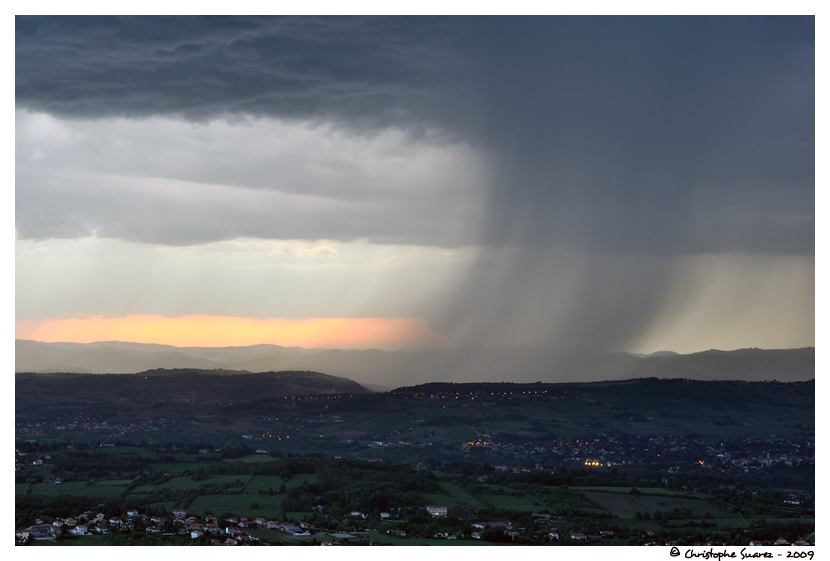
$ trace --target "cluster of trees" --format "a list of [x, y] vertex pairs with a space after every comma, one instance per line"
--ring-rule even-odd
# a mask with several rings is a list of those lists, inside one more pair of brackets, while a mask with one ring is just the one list
[[316, 483], [303, 482], [300, 486], [288, 490], [287, 495], [282, 504], [286, 511], [309, 510], [316, 504], [371, 512], [375, 510], [386, 511], [393, 507], [405, 507], [423, 504], [422, 493], [438, 493], [441, 489], [432, 474], [421, 474], [404, 465], [368, 462], [356, 460], [333, 460], [325, 458], [315, 458], [316, 461], [286, 462], [283, 473], [301, 469], [298, 473], [313, 473], [316, 477]]
[[[688, 519], [693, 517], [693, 513], [691, 509], [687, 508], [674, 508], [673, 510], [664, 512], [657, 510], [652, 514], [648, 512], [641, 512], [639, 511], [635, 513], [635, 519], [642, 520], [653, 520], [657, 521], [677, 519]], [[709, 519], [714, 518], [710, 512], [706, 512], [703, 516], [704, 519]]]
[[134, 477], [147, 469], [150, 458], [133, 454], [108, 454], [92, 450], [69, 450], [53, 457], [51, 461], [54, 473], [65, 478], [69, 476], [77, 480], [112, 478], [126, 479]]

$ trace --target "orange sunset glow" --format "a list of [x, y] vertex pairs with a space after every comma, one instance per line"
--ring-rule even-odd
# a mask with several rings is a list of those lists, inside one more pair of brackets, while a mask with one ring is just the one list
[[431, 330], [423, 319], [413, 318], [259, 318], [196, 315], [176, 317], [168, 317], [153, 315], [129, 315], [124, 317], [107, 317], [95, 316], [37, 321], [17, 321], [16, 326], [16, 338], [48, 342], [66, 342], [87, 343], [99, 341], [118, 341], [163, 344], [181, 347], [216, 347], [272, 344], [289, 347], [320, 348], [382, 348], [386, 349], [441, 346], [444, 342], [443, 336]]

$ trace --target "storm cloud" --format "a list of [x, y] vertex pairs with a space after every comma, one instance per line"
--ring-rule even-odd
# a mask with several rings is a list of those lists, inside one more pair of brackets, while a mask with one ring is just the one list
[[[799, 341], [812, 342], [815, 233], [815, 32], [811, 17], [17, 17], [16, 22], [16, 229], [19, 240], [77, 239], [92, 236], [164, 246], [187, 246], [246, 238], [324, 240], [474, 249], [479, 257], [424, 308], [434, 328], [463, 342], [649, 348], [643, 338], [666, 324], [666, 311], [703, 314], [682, 329], [723, 322], [723, 297], [744, 285], [749, 298], [730, 317], [729, 330], [755, 332], [798, 324]], [[779, 323], [782, 301], [795, 311], [792, 319]], [[699, 295], [688, 302], [678, 287]]]
[[[74, 119], [167, 117], [202, 122], [220, 118], [268, 117], [341, 126], [351, 134], [371, 135], [392, 129], [419, 136], [436, 130], [478, 151], [494, 165], [493, 176], [481, 186], [492, 213], [485, 242], [555, 245], [600, 252], [635, 251], [680, 253], [728, 250], [811, 252], [813, 247], [814, 30], [812, 18], [713, 17], [376, 18], [230, 18], [211, 17], [67, 18], [16, 18], [16, 95], [18, 108]], [[343, 190], [358, 199], [361, 191], [347, 185]]]
[[173, 115], [192, 120], [204, 120], [234, 114], [300, 119], [347, 120], [351, 128], [360, 123], [369, 128], [397, 124], [409, 113], [412, 121], [421, 121], [418, 110], [435, 102], [431, 81], [458, 68], [452, 52], [443, 45], [453, 26], [441, 18], [205, 17], [16, 17], [16, 93], [19, 106], [68, 117], [143, 117], [155, 115]]
[[376, 243], [398, 243], [455, 246], [475, 243], [483, 211], [481, 182], [486, 181], [487, 162], [468, 147], [432, 133], [418, 140], [392, 128], [367, 136], [348, 135], [330, 126], [303, 126], [266, 119], [231, 122], [190, 123], [160, 118], [63, 121], [48, 115], [17, 112], [17, 233], [21, 239], [78, 238], [93, 235], [161, 245], [188, 245], [248, 237], [267, 239], [332, 239], [347, 241], [369, 238]]

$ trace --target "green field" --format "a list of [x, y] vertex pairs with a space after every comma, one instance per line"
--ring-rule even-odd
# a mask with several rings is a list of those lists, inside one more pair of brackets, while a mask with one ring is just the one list
[[274, 461], [274, 458], [269, 455], [261, 454], [257, 454], [255, 455], [250, 455], [235, 459], [226, 459], [225, 462], [245, 462], [249, 463], [254, 462], [269, 462]]
[[[749, 528], [753, 522], [750, 519], [744, 518], [713, 518], [709, 519], [686, 519], [672, 520], [671, 524], [678, 527], [699, 528], [702, 523], [711, 524], [715, 524], [718, 529]], [[792, 522], [791, 518], [789, 521]]]
[[96, 481], [96, 485], [128, 485], [132, 483], [134, 479], [105, 479]]
[[[681, 490], [668, 489], [659, 487], [620, 487], [598, 486], [571, 486], [570, 489], [578, 491], [595, 491], [611, 493], [630, 493], [635, 489], [642, 494], [654, 495], [683, 496], [688, 497], [694, 494], [687, 491]], [[695, 498], [705, 498], [708, 496], [699, 493], [695, 494]]]
[[71, 537], [61, 539], [59, 542], [54, 540], [34, 540], [29, 543], [28, 546], [48, 547], [49, 546], [104, 546], [108, 545], [106, 536], [90, 535], [85, 536]]
[[285, 495], [265, 496], [254, 494], [233, 494], [231, 495], [201, 495], [195, 498], [187, 507], [188, 511], [203, 515], [209, 513], [216, 515], [227, 513], [250, 518], [263, 517], [270, 519], [280, 519], [282, 512], [280, 505]]
[[97, 482], [93, 485], [89, 485], [85, 482], [70, 482], [61, 484], [48, 484], [44, 483], [31, 485], [31, 494], [52, 496], [67, 495], [106, 498], [113, 497], [117, 497], [129, 487], [125, 484], [117, 485], [104, 484], [101, 482]]
[[286, 483], [287, 490], [288, 489], [299, 487], [305, 482], [312, 483], [317, 483], [317, 476], [314, 474], [296, 474], [289, 479]]
[[102, 447], [98, 450], [105, 454], [116, 456], [129, 456], [148, 457], [152, 457], [152, 452], [138, 447]]
[[457, 426], [455, 427], [438, 427], [435, 432], [440, 435], [445, 439], [457, 442], [467, 442], [477, 437], [478, 433], [474, 430], [466, 426]]
[[691, 516], [703, 518], [708, 512], [711, 516], [722, 518], [729, 518], [729, 514], [719, 510], [703, 500], [657, 495], [639, 495], [627, 493], [613, 493], [594, 491], [584, 491], [583, 494], [602, 508], [621, 518], [635, 518], [637, 512], [653, 514], [658, 511], [665, 513], [678, 509], [687, 509], [691, 511]]
[[495, 507], [518, 511], [531, 512], [538, 511], [546, 508], [546, 505], [541, 502], [537, 499], [528, 495], [521, 495], [517, 496], [511, 495], [478, 495], [481, 501]]
[[466, 505], [481, 508], [486, 506], [472, 494], [462, 488], [450, 483], [441, 481], [440, 484], [445, 493], [437, 494], [425, 494], [424, 497], [427, 503], [442, 504], [449, 506], [455, 506]]
[[278, 476], [255, 475], [250, 480], [244, 490], [247, 493], [257, 493], [260, 491], [267, 491], [271, 489], [278, 491], [281, 485], [285, 483], [285, 480]]
[[212, 453], [192, 453], [182, 452], [173, 454], [170, 456], [177, 462], [194, 462], [196, 463], [208, 461], [214, 461], [220, 459], [218, 454]]
[[148, 468], [152, 471], [158, 473], [163, 473], [167, 472], [172, 473], [181, 473], [187, 471], [194, 471], [213, 465], [213, 462], [207, 461], [202, 461], [198, 462], [187, 462], [183, 463], [173, 462], [168, 462], [150, 463]]
[[208, 486], [215, 485], [226, 488], [234, 488], [241, 492], [251, 479], [252, 475], [246, 474], [244, 475], [216, 475], [208, 477], [204, 479], [194, 480], [189, 476], [174, 477], [169, 481], [158, 485], [155, 490], [180, 490], [195, 489]]

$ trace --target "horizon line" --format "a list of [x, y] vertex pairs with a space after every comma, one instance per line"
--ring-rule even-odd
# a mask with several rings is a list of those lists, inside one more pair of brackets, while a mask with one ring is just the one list
[[760, 351], [779, 351], [811, 349], [815, 350], [815, 345], [796, 347], [741, 347], [730, 349], [712, 348], [689, 352], [681, 352], [665, 349], [645, 353], [631, 351], [607, 349], [571, 348], [569, 349], [516, 344], [475, 345], [471, 344], [463, 345], [444, 346], [439, 348], [423, 348], [415, 349], [409, 348], [387, 349], [376, 347], [306, 347], [295, 345], [288, 346], [265, 342], [242, 345], [175, 345], [163, 343], [120, 340], [114, 339], [83, 342], [71, 341], [48, 341], [20, 338], [15, 337], [15, 342], [31, 342], [48, 345], [76, 345], [83, 346], [113, 343], [147, 346], [159, 346], [180, 349], [241, 349], [265, 346], [285, 349], [316, 350], [367, 351], [373, 350], [383, 352], [420, 352], [469, 349], [497, 349], [501, 348], [518, 349], [529, 349], [543, 351], [557, 352], [626, 354], [634, 356], [646, 357], [664, 353], [669, 353], [680, 356], [684, 356], [709, 352], [731, 352], [751, 350]]

